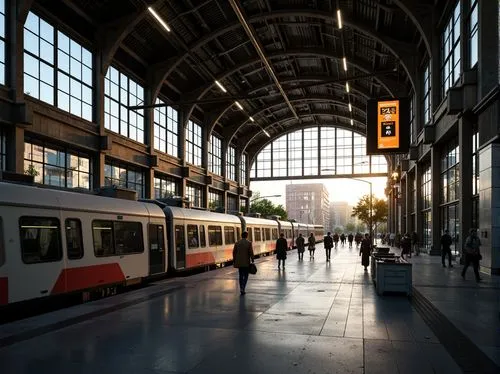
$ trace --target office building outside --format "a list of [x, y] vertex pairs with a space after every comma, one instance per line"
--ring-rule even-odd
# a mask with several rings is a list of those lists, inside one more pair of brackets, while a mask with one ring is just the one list
[[297, 221], [312, 224], [322, 225], [327, 229], [329, 226], [329, 194], [323, 183], [315, 183], [313, 184], [290, 184], [286, 186], [286, 208], [289, 219], [294, 219]]

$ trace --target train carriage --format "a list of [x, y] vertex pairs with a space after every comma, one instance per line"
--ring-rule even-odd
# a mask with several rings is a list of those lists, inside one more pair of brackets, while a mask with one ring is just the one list
[[164, 229], [165, 221], [163, 212], [156, 205], [139, 202], [7, 183], [0, 183], [0, 305], [54, 295], [105, 287], [113, 285], [140, 282], [142, 278], [155, 273], [165, 273], [167, 266], [165, 257], [166, 247]]
[[274, 220], [251, 217], [244, 216], [240, 217], [242, 224], [242, 229], [248, 231], [249, 235], [249, 239], [253, 244], [254, 255], [259, 255], [274, 252], [276, 248], [276, 241], [278, 238], [278, 223]]
[[324, 231], [324, 227], [321, 225], [314, 225], [314, 229], [313, 230], [316, 241], [317, 242], [323, 242], [325, 233]]
[[177, 207], [165, 206], [163, 210], [166, 216], [168, 235], [171, 244], [170, 261], [173, 269], [180, 271], [232, 261], [232, 253], [235, 242], [241, 237], [241, 222], [237, 216], [219, 213]]

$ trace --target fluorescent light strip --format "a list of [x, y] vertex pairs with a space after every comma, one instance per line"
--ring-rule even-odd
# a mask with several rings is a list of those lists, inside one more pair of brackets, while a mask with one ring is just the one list
[[234, 102], [237, 107], [241, 110], [245, 110], [244, 109], [241, 104], [237, 101]]
[[337, 14], [338, 26], [339, 29], [342, 29], [342, 25], [341, 12], [340, 10], [337, 10]]
[[169, 32], [171, 31], [169, 27], [166, 23], [155, 11], [152, 7], [148, 7], [149, 12], [153, 15], [160, 24], [164, 27], [167, 32]]
[[351, 126], [354, 126], [353, 119], [350, 120]]
[[349, 84], [350, 83], [346, 82], [346, 92], [349, 93]]
[[251, 122], [255, 122], [254, 118], [251, 116], [250, 115], [249, 119]]
[[350, 102], [348, 105], [348, 107], [350, 112], [352, 112], [352, 106]]
[[269, 133], [264, 129], [262, 129], [265, 135], [270, 138], [271, 137]]
[[347, 71], [347, 62], [346, 57], [343, 57], [343, 66], [345, 71]]
[[227, 91], [223, 85], [217, 80], [215, 80], [216, 85], [225, 93], [227, 93]]

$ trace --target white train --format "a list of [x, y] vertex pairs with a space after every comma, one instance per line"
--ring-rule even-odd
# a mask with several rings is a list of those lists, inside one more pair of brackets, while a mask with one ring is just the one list
[[304, 233], [313, 232], [322, 239], [323, 233], [311, 226], [275, 220], [247, 217], [167, 206], [160, 202], [135, 201], [0, 182], [0, 306], [56, 295], [107, 289], [121, 285], [137, 284], [153, 276], [227, 263], [232, 260], [232, 248], [243, 230], [247, 230], [257, 256], [273, 253], [279, 232], [284, 232], [291, 248], [299, 230], [304, 229]]

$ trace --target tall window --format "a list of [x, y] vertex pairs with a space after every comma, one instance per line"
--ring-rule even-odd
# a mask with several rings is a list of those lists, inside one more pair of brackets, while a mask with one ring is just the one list
[[190, 163], [196, 166], [202, 166], [202, 130], [201, 126], [189, 120], [187, 125], [186, 132], [186, 162]]
[[145, 188], [144, 181], [144, 174], [139, 168], [110, 160], [105, 163], [104, 171], [105, 173], [105, 186], [111, 186], [115, 185], [121, 187], [136, 190], [138, 198], [144, 198], [144, 192]]
[[247, 211], [248, 201], [246, 198], [241, 198], [240, 196], [240, 210], [241, 212], [245, 212]]
[[472, 200], [472, 227], [477, 228], [479, 227], [479, 150], [479, 134], [476, 128], [472, 138]]
[[303, 152], [304, 156], [304, 175], [318, 175], [318, 169], [319, 164], [317, 148], [318, 150], [318, 137], [319, 133], [317, 127], [313, 128], [303, 129], [303, 144], [304, 148]]
[[203, 190], [201, 186], [191, 183], [187, 182], [186, 187], [186, 197], [188, 198], [192, 205], [192, 207], [203, 207]]
[[336, 165], [336, 151], [335, 153], [336, 143], [335, 128], [331, 127], [324, 127], [320, 129], [321, 133], [320, 137], [321, 143], [320, 152], [321, 162], [321, 166], [322, 170], [319, 172], [322, 174], [334, 174]]
[[6, 136], [3, 129], [0, 128], [0, 170], [5, 170], [6, 168]]
[[155, 198], [164, 198], [176, 196], [180, 196], [180, 185], [179, 180], [175, 178], [170, 176], [160, 175], [155, 175], [154, 180], [154, 184]]
[[471, 4], [467, 25], [468, 23], [468, 47], [469, 67], [472, 68], [477, 63], [478, 59], [478, 0], [470, 0], [470, 6]]
[[[178, 112], [169, 106], [163, 106], [154, 108], [154, 148], [162, 152], [167, 153], [172, 156], [178, 157]], [[156, 104], [165, 104], [160, 99], [156, 99]]]
[[219, 207], [223, 207], [223, 192], [212, 189], [209, 189], [208, 204], [209, 209], [214, 210]]
[[61, 31], [57, 31], [54, 27], [30, 11], [24, 26], [24, 92], [29, 95], [92, 122], [92, 110], [93, 100], [92, 53], [74, 40]]
[[421, 178], [421, 191], [423, 202], [422, 210], [423, 226], [423, 231], [422, 233], [423, 241], [422, 243], [424, 247], [429, 249], [432, 244], [432, 218], [431, 211], [432, 203], [431, 166], [429, 165], [424, 171]]
[[237, 207], [238, 197], [231, 194], [228, 194], [227, 197], [227, 211], [232, 212], [237, 211], [238, 209]]
[[303, 172], [302, 163], [303, 158], [302, 155], [303, 137], [302, 130], [297, 131], [287, 135], [288, 143], [288, 176], [301, 176]]
[[431, 86], [430, 67], [430, 63], [428, 63], [424, 71], [423, 84], [424, 82], [424, 93], [423, 91], [424, 97], [423, 101], [424, 117], [424, 124], [426, 124], [430, 123], [431, 119], [431, 110], [432, 112], [431, 103]]
[[222, 163], [222, 154], [221, 139], [215, 136], [216, 135], [211, 135], [210, 137], [208, 157], [208, 163], [209, 171], [213, 173], [218, 175], [222, 175], [222, 171], [221, 167]]
[[235, 147], [231, 146], [229, 146], [227, 151], [226, 160], [226, 175], [228, 179], [232, 180], [236, 180], [236, 151]]
[[443, 153], [441, 160], [441, 203], [447, 203], [458, 200], [459, 196], [459, 148], [457, 142], [455, 141], [448, 144]]
[[449, 89], [457, 82], [460, 76], [460, 72], [461, 68], [460, 63], [461, 46], [460, 41], [460, 1], [457, 2], [442, 34], [442, 65], [441, 69], [442, 87], [442, 96], [444, 97]]
[[0, 0], [0, 84], [5, 84], [5, 41], [5, 0]]
[[273, 166], [272, 173], [273, 177], [287, 176], [287, 138], [288, 137], [284, 136], [272, 142], [272, 156], [273, 160], [272, 164]]
[[353, 132], [339, 129], [336, 129], [336, 139], [337, 145], [336, 149], [337, 155], [335, 172], [338, 174], [346, 174], [351, 173], [351, 169], [353, 150], [353, 138], [352, 133]]
[[240, 167], [240, 185], [246, 185], [246, 170], [247, 170], [246, 166], [247, 160], [247, 156], [246, 154], [242, 154], [241, 156]]
[[272, 153], [271, 144], [268, 144], [257, 156], [257, 160], [254, 164], [256, 172], [256, 177], [271, 177]]
[[34, 177], [34, 182], [53, 186], [69, 188], [79, 188], [90, 189], [92, 176], [91, 167], [91, 158], [81, 153], [63, 148], [52, 146], [48, 146], [41, 143], [35, 145], [31, 140], [25, 141], [24, 160], [24, 167], [25, 173]]
[[140, 105], [144, 105], [144, 89], [138, 84], [126, 75], [110, 65], [106, 74], [105, 81], [105, 128], [136, 141], [144, 144], [144, 110], [130, 110], [126, 108], [129, 106]]

